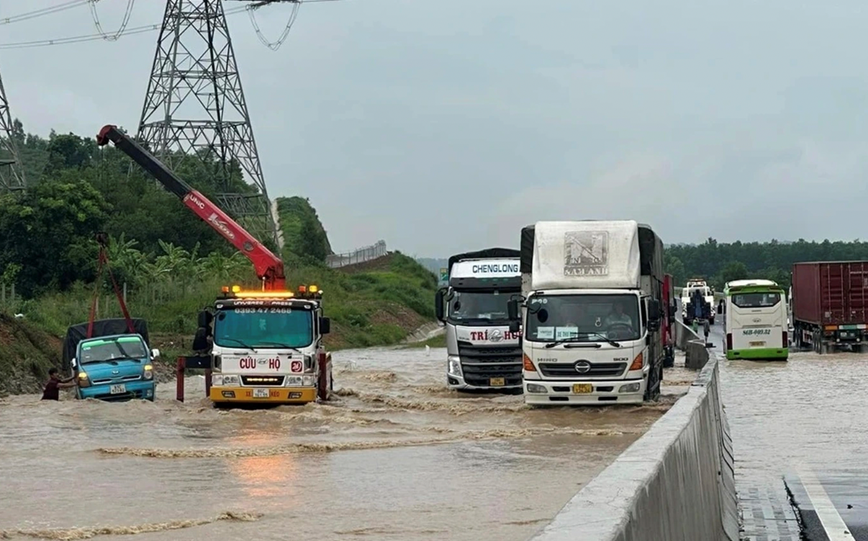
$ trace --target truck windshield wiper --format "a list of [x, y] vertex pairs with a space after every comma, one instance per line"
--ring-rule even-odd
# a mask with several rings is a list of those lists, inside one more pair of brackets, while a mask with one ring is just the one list
[[270, 345], [293, 350], [298, 351], [296, 347], [280, 342], [270, 341], [259, 341], [256, 347], [260, 347], [266, 345]]
[[222, 337], [221, 340], [225, 340], [234, 342], [240, 345], [245, 348], [249, 349], [253, 349], [253, 347], [240, 340], [236, 338], [230, 337]]
[[590, 333], [588, 334], [592, 334], [601, 338], [610, 344], [616, 347], [621, 347], [620, 343], [613, 340], [602, 334], [598, 333]]
[[127, 360], [131, 360], [136, 361], [141, 363], [141, 360], [137, 358], [128, 356], [121, 356], [115, 358], [107, 359], [91, 360], [83, 362], [82, 365], [91, 364], [104, 363], [108, 363]]
[[567, 344], [566, 348], [567, 347], [586, 347], [599, 348], [602, 346], [598, 343], [576, 343], [580, 342], [577, 337], [575, 338], [570, 338], [566, 339], [558, 340], [548, 343], [543, 347], [548, 348], [552, 348], [558, 345], [563, 344]]

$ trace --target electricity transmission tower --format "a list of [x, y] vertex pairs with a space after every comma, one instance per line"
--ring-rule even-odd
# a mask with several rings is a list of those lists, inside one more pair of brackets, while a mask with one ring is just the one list
[[[222, 0], [167, 0], [164, 16], [138, 130], [137, 138], [170, 166], [176, 168], [182, 160], [193, 159], [215, 164], [219, 204], [263, 242], [270, 240], [278, 242], [275, 224], [270, 211], [270, 204], [227, 23]], [[244, 181], [254, 189], [246, 193], [232, 174], [236, 166], [243, 171]], [[282, 2], [296, 3], [300, 0], [256, 0], [252, 5]]]
[[13, 125], [4, 86], [0, 77], [0, 193], [18, 190], [22, 190], [26, 187], [24, 173], [19, 157], [15, 140], [13, 136]]

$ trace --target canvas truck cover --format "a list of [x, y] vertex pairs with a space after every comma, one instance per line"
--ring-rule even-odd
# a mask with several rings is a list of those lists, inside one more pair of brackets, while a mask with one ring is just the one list
[[[69, 326], [63, 345], [62, 360], [63, 370], [68, 372], [71, 367], [71, 360], [75, 355], [78, 344], [87, 337], [88, 322]], [[107, 319], [94, 321], [93, 337], [128, 334], [129, 332], [125, 319], [119, 318], [117, 319]], [[150, 346], [147, 323], [144, 319], [132, 319], [133, 326], [136, 333], [142, 336], [149, 348]]]
[[639, 288], [641, 275], [639, 225], [634, 221], [549, 221], [536, 223], [534, 229], [531, 286], [532, 290], [557, 289], [592, 289]]

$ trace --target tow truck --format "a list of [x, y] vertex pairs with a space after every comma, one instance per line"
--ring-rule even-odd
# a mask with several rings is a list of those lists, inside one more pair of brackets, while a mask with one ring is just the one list
[[[192, 348], [198, 355], [187, 359], [187, 367], [206, 368], [206, 394], [218, 407], [241, 403], [305, 403], [328, 399], [333, 386], [331, 354], [324, 349], [323, 337], [330, 332], [330, 319], [324, 316], [322, 303], [323, 291], [316, 285], [299, 285], [296, 292], [287, 289], [283, 261], [209, 199], [186, 183], [143, 147], [113, 125], [105, 125], [97, 136], [97, 145], [103, 146], [111, 142], [180, 199], [194, 214], [204, 221], [252, 262], [260, 282], [259, 289], [247, 290], [238, 285], [225, 286], [213, 305], [205, 308], [198, 314], [198, 327]], [[179, 396], [183, 396], [182, 381], [179, 377]]]

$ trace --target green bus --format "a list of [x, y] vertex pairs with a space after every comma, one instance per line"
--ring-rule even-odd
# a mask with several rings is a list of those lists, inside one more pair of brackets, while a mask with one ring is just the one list
[[789, 352], [788, 321], [788, 308], [785, 289], [774, 281], [759, 279], [749, 279], [727, 282], [724, 291], [726, 307], [725, 311], [726, 355], [728, 360], [747, 359], [763, 359], [786, 360]]

